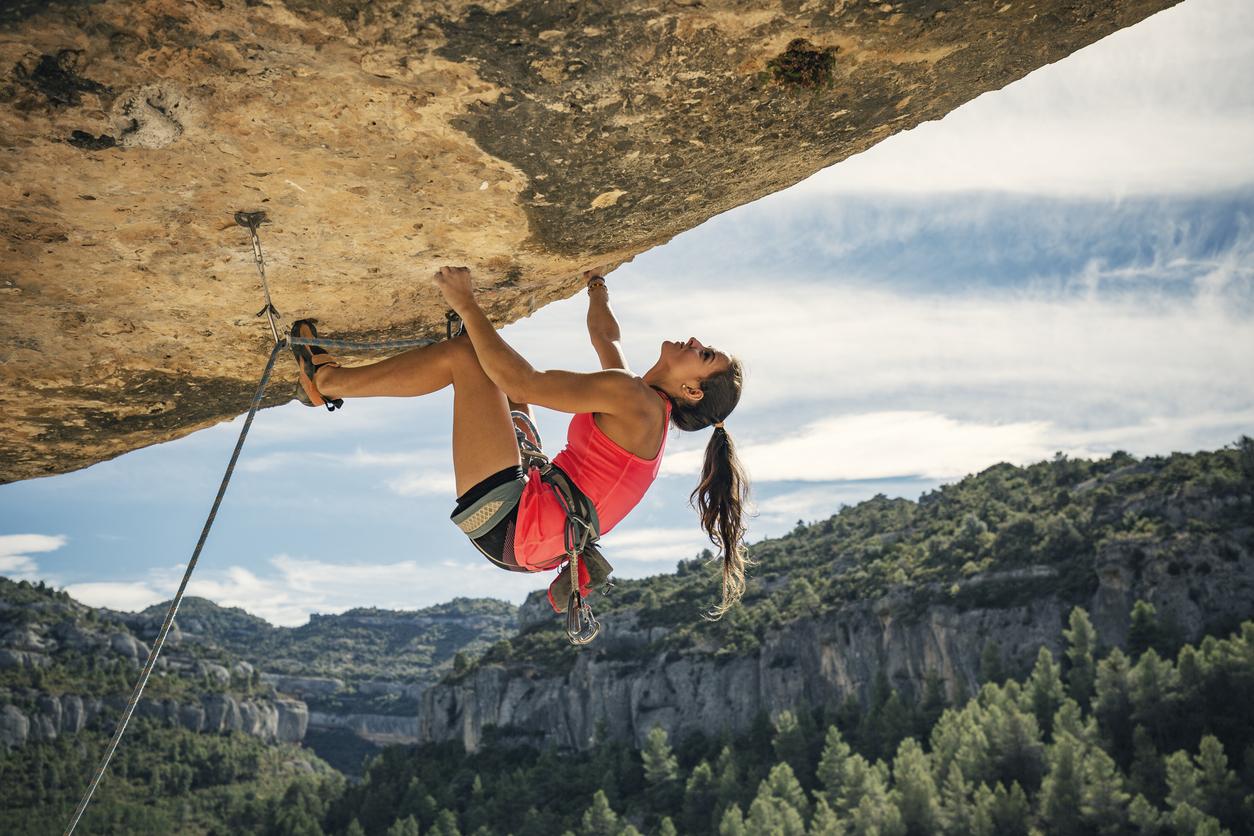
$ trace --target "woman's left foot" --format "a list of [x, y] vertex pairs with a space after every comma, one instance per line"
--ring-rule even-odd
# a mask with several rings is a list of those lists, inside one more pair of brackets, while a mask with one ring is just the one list
[[[318, 388], [315, 382], [317, 370], [325, 366], [340, 367], [338, 363], [322, 347], [291, 344], [290, 347], [298, 363], [300, 385], [308, 399], [307, 403], [311, 406], [325, 405], [330, 412], [343, 406], [343, 399], [325, 397]], [[294, 322], [291, 328], [291, 337], [317, 338], [316, 328], [312, 320], [303, 319]]]

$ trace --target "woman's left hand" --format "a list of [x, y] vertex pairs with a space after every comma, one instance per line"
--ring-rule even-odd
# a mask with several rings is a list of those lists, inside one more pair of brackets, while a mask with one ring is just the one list
[[471, 275], [468, 268], [443, 266], [435, 274], [435, 280], [446, 302], [454, 311], [459, 312], [464, 308], [475, 303]]

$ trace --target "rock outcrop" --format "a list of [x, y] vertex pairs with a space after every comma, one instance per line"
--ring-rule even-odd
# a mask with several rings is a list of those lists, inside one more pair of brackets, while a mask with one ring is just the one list
[[[467, 264], [477, 272], [488, 312], [502, 324], [576, 291], [580, 268], [619, 263], [713, 216], [782, 188], [1144, 18], [1178, 0], [1080, 0], [785, 3], [578, 3], [387, 0], [220, 0], [185, 4], [163, 0], [79, 0], [65, 3], [17, 3], [0, 10], [0, 227], [0, 449], [6, 481], [68, 471], [229, 419], [245, 409], [264, 361], [271, 333], [253, 314], [263, 304], [248, 237], [231, 219], [236, 210], [266, 210], [273, 223], [261, 229], [276, 306], [289, 318], [321, 315], [325, 331], [350, 339], [432, 335], [442, 328], [443, 303], [427, 277], [443, 263]], [[295, 372], [285, 361], [265, 404], [290, 400]]]
[[[460, 740], [470, 751], [477, 748], [491, 726], [499, 739], [587, 748], [602, 723], [607, 734], [643, 746], [648, 731], [658, 724], [675, 740], [696, 731], [715, 737], [726, 730], [745, 731], [760, 711], [774, 716], [800, 705], [839, 705], [851, 695], [865, 703], [881, 671], [893, 688], [918, 696], [929, 673], [940, 676], [951, 698], [976, 692], [982, 653], [995, 641], [1008, 671], [1027, 671], [1041, 646], [1060, 652], [1065, 622], [1072, 605], [1084, 605], [1103, 640], [1116, 645], [1126, 640], [1130, 607], [1137, 598], [1148, 600], [1184, 640], [1196, 640], [1207, 630], [1254, 617], [1254, 527], [1247, 526], [1222, 539], [1106, 543], [1096, 555], [1097, 590], [1086, 600], [1068, 600], [1057, 594], [1034, 594], [1034, 583], [1051, 579], [1051, 567], [977, 575], [961, 583], [958, 592], [991, 602], [968, 608], [942, 602], [947, 593], [931, 589], [936, 602], [920, 609], [917, 591], [897, 591], [877, 600], [856, 601], [823, 618], [797, 620], [767, 635], [755, 653], [721, 658], [713, 646], [680, 651], [650, 649], [667, 630], [638, 628], [633, 613], [616, 613], [595, 645], [578, 653], [572, 671], [548, 670], [525, 662], [481, 665], [462, 680], [433, 686], [424, 694], [420, 733], [424, 741]], [[1233, 496], [1219, 501], [1251, 514], [1250, 497]], [[521, 624], [539, 603], [538, 596], [520, 611]]]
[[[273, 742], [298, 742], [303, 739], [309, 724], [309, 711], [303, 702], [291, 699], [241, 699], [225, 694], [205, 694], [196, 701], [179, 702], [174, 700], [142, 698], [136, 708], [135, 717], [153, 719], [194, 732], [217, 733], [240, 732]], [[27, 705], [26, 711], [10, 701], [0, 707], [0, 746], [18, 747], [30, 742], [52, 740], [63, 734], [73, 734], [90, 727], [100, 727], [110, 732], [126, 706], [126, 698], [119, 696], [101, 697], [74, 694], [50, 695], [24, 689], [20, 692], [1, 695], [5, 700], [16, 699]]]

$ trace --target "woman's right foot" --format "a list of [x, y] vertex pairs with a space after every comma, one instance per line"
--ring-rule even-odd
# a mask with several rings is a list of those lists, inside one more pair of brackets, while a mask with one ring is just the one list
[[[316, 383], [317, 372], [324, 367], [339, 367], [338, 363], [322, 347], [290, 344], [291, 349], [297, 361], [300, 384], [310, 406], [326, 406], [329, 412], [343, 406], [343, 399], [326, 397], [319, 389]], [[314, 338], [318, 335], [313, 320], [303, 319], [292, 323], [291, 337]]]

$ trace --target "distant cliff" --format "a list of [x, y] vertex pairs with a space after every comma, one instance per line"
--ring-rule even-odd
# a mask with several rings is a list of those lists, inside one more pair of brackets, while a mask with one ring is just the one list
[[[344, 730], [374, 745], [417, 741], [417, 710], [422, 690], [451, 668], [456, 652], [476, 653], [516, 629], [516, 608], [502, 601], [461, 599], [415, 612], [356, 610], [337, 616], [317, 616], [301, 628], [278, 628], [245, 612], [192, 597], [185, 600], [136, 714], [195, 732], [242, 732], [268, 741], [299, 742], [312, 730]], [[88, 607], [46, 587], [0, 578], [0, 746], [15, 747], [93, 728], [113, 729], [150, 648], [142, 639], [155, 637], [168, 604], [156, 605], [141, 613], [122, 613]]]
[[983, 664], [1024, 673], [1042, 645], [1057, 651], [1066, 615], [1075, 604], [1087, 608], [1101, 635], [1118, 644], [1127, 636], [1129, 610], [1136, 598], [1154, 603], [1173, 642], [1227, 631], [1254, 614], [1254, 441], [1247, 439], [1222, 451], [1136, 460], [1122, 453], [1096, 462], [1061, 458], [1024, 468], [1002, 464], [912, 501], [879, 497], [750, 550], [757, 563], [743, 607], [715, 625], [700, 620], [700, 608], [714, 599], [714, 568], [684, 560], [677, 575], [621, 583], [602, 604], [605, 634], [585, 650], [566, 648], [541, 596], [532, 596], [520, 614], [524, 632], [492, 650], [472, 669], [426, 691], [420, 717], [423, 740], [459, 740], [473, 750], [487, 739], [586, 748], [603, 732], [642, 745], [649, 729], [658, 724], [677, 740], [692, 732], [744, 731], [760, 711], [774, 716], [800, 705], [838, 705], [852, 697], [864, 705], [879, 676], [908, 697], [920, 695], [927, 676], [939, 676], [951, 699], [977, 690]]

